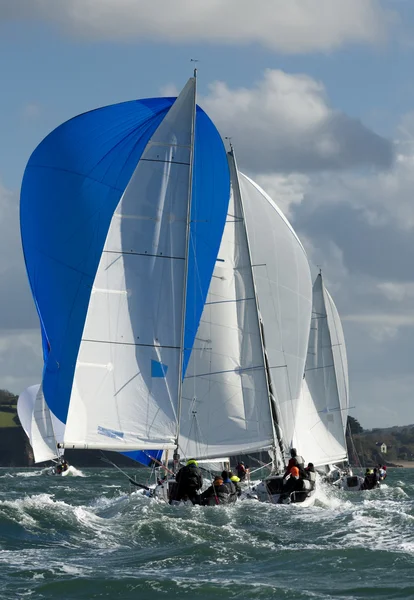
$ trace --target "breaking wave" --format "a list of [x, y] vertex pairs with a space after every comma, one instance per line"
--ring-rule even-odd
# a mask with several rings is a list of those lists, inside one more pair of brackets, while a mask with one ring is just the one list
[[[225, 597], [238, 599], [303, 598], [408, 598], [414, 591], [409, 569], [414, 559], [414, 478], [410, 472], [391, 474], [382, 489], [361, 493], [345, 492], [326, 485], [318, 485], [316, 506], [308, 508], [280, 505], [261, 504], [253, 500], [247, 500], [230, 507], [169, 506], [150, 499], [138, 492], [130, 493], [125, 479], [115, 471], [88, 469], [85, 477], [22, 477], [17, 470], [9, 473], [13, 477], [4, 477], [0, 496], [0, 572], [5, 585], [4, 600], [26, 595], [41, 598], [156, 598], [182, 598], [201, 599]], [[392, 571], [393, 576], [384, 579], [383, 574]], [[143, 482], [147, 474], [139, 472]]]

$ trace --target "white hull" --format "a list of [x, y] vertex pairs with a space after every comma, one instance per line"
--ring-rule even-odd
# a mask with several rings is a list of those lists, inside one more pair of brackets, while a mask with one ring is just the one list
[[[292, 492], [288, 497], [282, 498], [286, 495], [283, 492], [283, 478], [280, 476], [271, 476], [256, 485], [243, 495], [245, 499], [256, 499], [261, 502], [266, 502], [274, 504], [294, 504], [300, 507], [308, 507], [314, 504], [316, 497], [316, 490], [311, 488], [296, 492]], [[304, 483], [310, 483], [305, 481]]]
[[[363, 486], [364, 482], [364, 478], [360, 476], [344, 476], [335, 484], [341, 489], [345, 491], [349, 491], [353, 492], [358, 491], [367, 491]], [[370, 489], [377, 489], [381, 486], [379, 481], [376, 486]]]

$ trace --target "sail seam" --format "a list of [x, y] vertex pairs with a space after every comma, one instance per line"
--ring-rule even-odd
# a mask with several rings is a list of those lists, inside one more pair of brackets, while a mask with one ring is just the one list
[[159, 258], [164, 258], [174, 260], [185, 260], [185, 257], [180, 257], [165, 255], [153, 254], [143, 253], [122, 251], [112, 250], [103, 250], [103, 253], [107, 253], [125, 255], [145, 256]]
[[81, 338], [83, 342], [99, 343], [108, 344], [120, 345], [131, 346], [139, 346], [146, 347], [157, 348], [180, 349], [180, 346], [173, 346], [158, 344], [146, 344], [127, 342], [122, 342], [106, 340], [97, 340]]
[[190, 166], [190, 163], [186, 162], [178, 161], [172, 161], [157, 159], [142, 158], [141, 157], [140, 162], [156, 162], [166, 164], [182, 165], [186, 166]]

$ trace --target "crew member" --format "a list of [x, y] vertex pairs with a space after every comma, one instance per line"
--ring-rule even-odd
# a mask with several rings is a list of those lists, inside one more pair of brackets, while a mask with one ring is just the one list
[[193, 459], [189, 459], [186, 465], [179, 470], [176, 476], [176, 484], [172, 492], [172, 496], [170, 500], [176, 500], [176, 501], [189, 499], [194, 504], [198, 503], [199, 497], [197, 493], [201, 488], [203, 484], [203, 478], [201, 470], [198, 466], [198, 463]]
[[285, 478], [290, 474], [293, 467], [297, 467], [302, 475], [303, 477], [304, 473], [304, 460], [302, 456], [298, 455], [296, 449], [292, 448], [290, 452], [291, 456], [291, 458], [290, 458], [284, 474], [282, 478]]

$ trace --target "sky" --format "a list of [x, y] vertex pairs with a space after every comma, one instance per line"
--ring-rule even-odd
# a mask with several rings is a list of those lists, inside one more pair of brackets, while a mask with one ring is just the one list
[[77, 114], [101, 106], [137, 98], [176, 94], [184, 85], [197, 59], [199, 103], [214, 120], [222, 136], [231, 136], [241, 169], [260, 183], [290, 219], [306, 249], [315, 276], [320, 265], [343, 322], [349, 362], [351, 413], [366, 428], [414, 423], [414, 203], [414, 77], [414, 4], [413, 0], [198, 0], [0, 0], [0, 69], [2, 84], [0, 103], [0, 387], [17, 393], [41, 380], [42, 356], [37, 316], [28, 286], [21, 248], [18, 216], [20, 186], [27, 159], [40, 141], [56, 126]]

